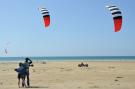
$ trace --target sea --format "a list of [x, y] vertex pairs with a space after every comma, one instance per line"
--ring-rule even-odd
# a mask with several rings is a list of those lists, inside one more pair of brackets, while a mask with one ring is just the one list
[[[51, 57], [27, 57], [29, 58], [33, 61], [37, 62], [44, 61], [135, 61], [135, 56], [60, 56], [54, 57], [55, 56]], [[24, 61], [26, 57], [0, 57], [0, 62], [17, 62]]]

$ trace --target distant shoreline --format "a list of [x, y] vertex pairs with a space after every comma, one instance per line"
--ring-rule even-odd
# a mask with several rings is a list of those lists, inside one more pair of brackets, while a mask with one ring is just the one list
[[[57, 62], [64, 61], [62, 62], [69, 61], [80, 61], [78, 62], [83, 61], [135, 61], [135, 56], [64, 56], [66, 57], [62, 56], [61, 57], [60, 56], [56, 57], [28, 57], [35, 62], [51, 61], [59, 61]], [[25, 61], [23, 60], [27, 57], [0, 57], [0, 62], [18, 62]]]

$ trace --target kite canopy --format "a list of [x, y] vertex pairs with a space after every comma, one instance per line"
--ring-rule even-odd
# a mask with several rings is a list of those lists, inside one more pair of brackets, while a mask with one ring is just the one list
[[4, 50], [6, 55], [7, 53], [8, 55], [8, 52], [6, 48]]
[[49, 11], [45, 8], [39, 8], [39, 10], [43, 16], [44, 23], [45, 27], [48, 27], [50, 24], [50, 18]]
[[111, 13], [113, 17], [114, 23], [115, 32], [119, 32], [121, 30], [122, 24], [122, 14], [120, 10], [117, 6], [111, 5], [109, 6], [105, 6], [108, 8]]

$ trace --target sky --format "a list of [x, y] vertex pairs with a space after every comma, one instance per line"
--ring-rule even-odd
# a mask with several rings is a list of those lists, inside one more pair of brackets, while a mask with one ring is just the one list
[[[0, 57], [4, 57], [37, 56], [135, 56], [135, 34], [134, 36], [135, 30], [135, 10], [134, 12], [135, 4], [134, 6], [135, 0], [0, 0]], [[123, 17], [123, 21], [122, 28], [120, 32], [114, 32], [114, 27], [112, 15], [106, 7], [104, 7], [108, 5], [115, 5], [119, 7], [122, 12]], [[51, 23], [49, 27], [45, 29], [43, 22], [43, 18], [41, 14], [38, 9], [39, 7], [43, 7], [47, 8], [50, 13]], [[7, 49], [7, 55], [4, 50], [4, 49]]]

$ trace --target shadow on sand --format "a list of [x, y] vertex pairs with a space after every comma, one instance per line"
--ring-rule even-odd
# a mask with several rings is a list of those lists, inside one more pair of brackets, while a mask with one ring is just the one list
[[29, 86], [31, 87], [26, 87], [29, 88], [49, 88], [49, 86]]

